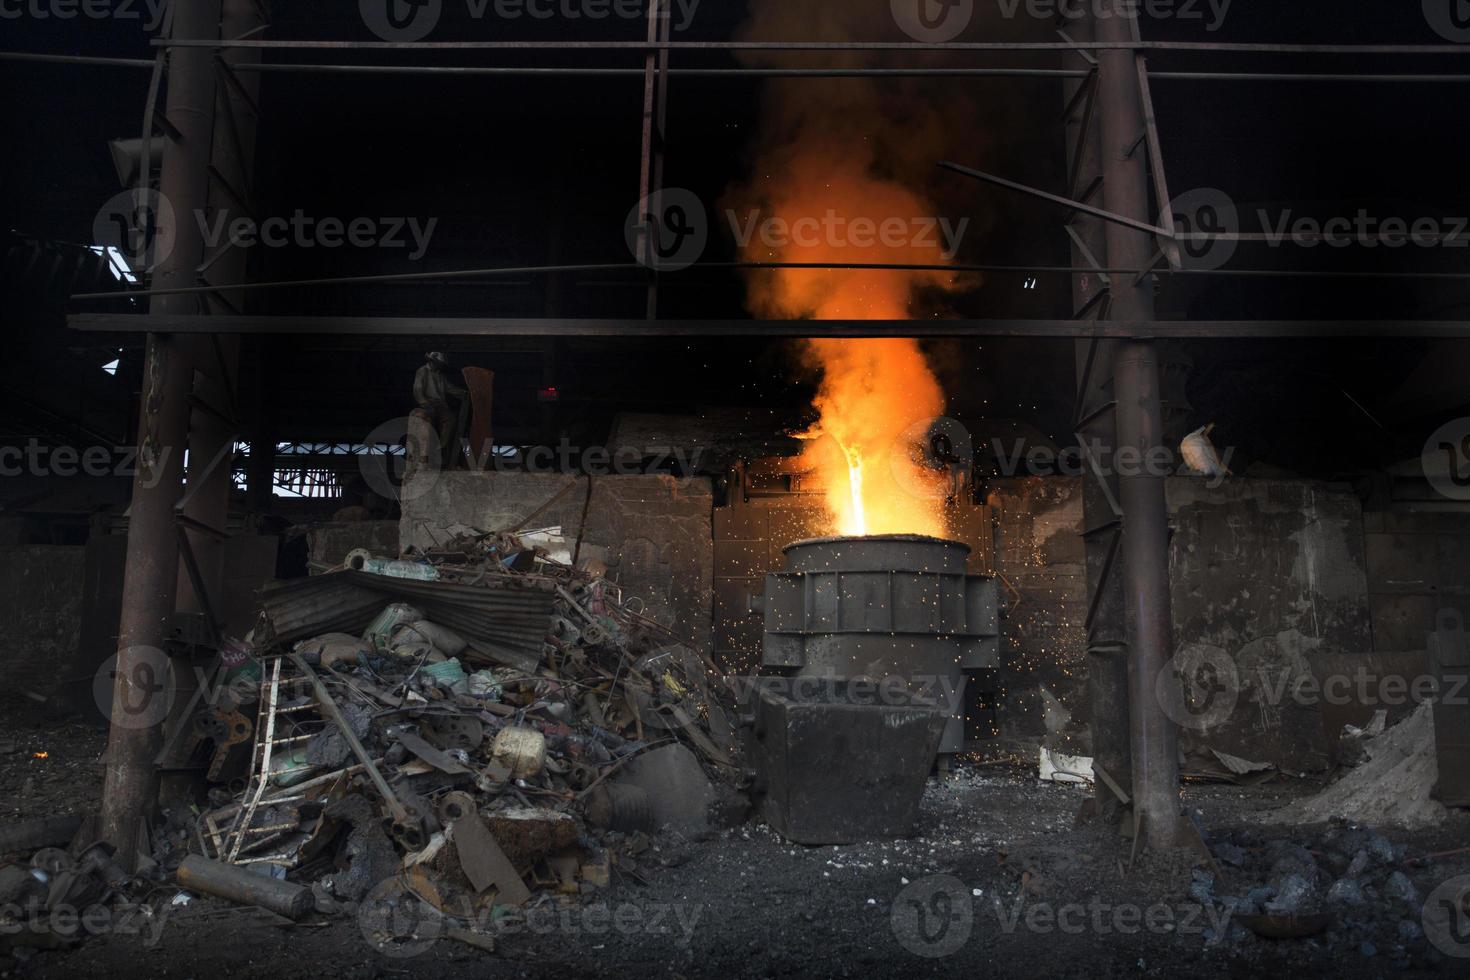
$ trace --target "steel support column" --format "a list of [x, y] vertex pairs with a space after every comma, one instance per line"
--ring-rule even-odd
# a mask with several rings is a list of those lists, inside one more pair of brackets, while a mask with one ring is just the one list
[[[1156, 683], [1170, 656], [1172, 643], [1165, 466], [1146, 463], [1163, 441], [1158, 353], [1154, 341], [1130, 339], [1117, 342], [1113, 355], [1118, 501], [1123, 525], [1120, 551], [1129, 667], [1129, 706], [1134, 816], [1140, 836], [1136, 846], [1171, 847], [1181, 842], [1177, 732], [1156, 694]], [[1098, 111], [1103, 173], [1103, 198], [1106, 210], [1142, 221], [1150, 219], [1145, 120], [1135, 57], [1131, 51], [1117, 48], [1099, 51]], [[1111, 284], [1109, 317], [1118, 320], [1146, 320], [1154, 317], [1154, 277], [1116, 275]], [[1111, 221], [1105, 229], [1108, 266], [1142, 270], [1150, 267], [1155, 249], [1150, 234]], [[1096, 40], [1115, 44], [1132, 41], [1132, 21], [1118, 16], [1094, 20]]]
[[[237, 334], [200, 337], [200, 358], [212, 358], [215, 370], [198, 380], [197, 399], [190, 424], [187, 492], [183, 513], [195, 522], [225, 531], [233, 482], [233, 445], [239, 433], [238, 378], [241, 339]], [[216, 84], [216, 120], [211, 151], [211, 184], [208, 201], [211, 224], [224, 212], [235, 217], [254, 204], [254, 159], [256, 142], [259, 75], [251, 73], [234, 75], [234, 82], [223, 82], [222, 74], [233, 72], [242, 64], [258, 63], [262, 54], [256, 49], [231, 49], [221, 53]], [[247, 308], [247, 295], [226, 288], [245, 281], [248, 252], [227, 242], [217, 246], [225, 251], [201, 273], [221, 290], [208, 296], [210, 312], [228, 313]], [[217, 601], [223, 578], [224, 542], [213, 535], [189, 531], [189, 537], [205, 587]], [[228, 39], [256, 36], [265, 23], [260, 4], [253, 0], [221, 0], [221, 37]], [[180, 575], [178, 608], [186, 612], [200, 612], [204, 607], [187, 577]], [[244, 215], [258, 221], [262, 216], [252, 213]]]
[[[156, 809], [158, 781], [156, 758], [162, 743], [162, 712], [156, 704], [167, 684], [158, 674], [165, 661], [161, 650], [166, 619], [174, 610], [179, 562], [173, 510], [179, 498], [189, 419], [194, 360], [176, 339], [152, 333], [148, 338], [139, 429], [140, 448], [129, 516], [128, 544], [102, 811], [102, 833], [128, 867], [134, 864], [142, 821]], [[193, 286], [203, 253], [202, 234], [194, 217], [207, 198], [214, 111], [215, 52], [206, 48], [180, 48], [171, 52], [166, 117], [174, 136], [164, 145], [159, 191], [171, 207], [160, 209], [158, 236], [173, 249], [157, 266], [153, 282], [175, 286]], [[182, 39], [218, 39], [220, 0], [192, 0], [175, 6], [172, 36]], [[191, 314], [199, 311], [197, 296], [155, 297], [149, 310], [162, 314]]]
[[[1110, 473], [1111, 455], [1105, 448], [1095, 471], [1083, 479], [1084, 548], [1089, 600], [1086, 620], [1087, 688], [1094, 765], [1107, 775], [1095, 780], [1098, 813], [1111, 823], [1121, 819], [1129, 801], [1111, 787], [1132, 787], [1129, 711], [1128, 665], [1121, 575], [1116, 570], [1121, 531], [1116, 477]], [[1094, 337], [1076, 341], [1077, 399], [1074, 430], [1080, 445], [1110, 447], [1116, 444], [1112, 366], [1116, 341]], [[1094, 70], [1087, 78], [1065, 84], [1066, 112], [1064, 120], [1069, 164], [1068, 185], [1077, 197], [1085, 193], [1101, 198], [1101, 149], [1095, 114], [1097, 95], [1096, 59], [1082, 51], [1074, 56], [1077, 67]], [[1097, 266], [1107, 247], [1102, 218], [1077, 211], [1068, 224], [1075, 267]], [[1110, 275], [1097, 269], [1072, 276], [1073, 308], [1079, 317], [1094, 318], [1107, 315]], [[1093, 39], [1091, 22], [1075, 24], [1074, 39], [1082, 43]]]

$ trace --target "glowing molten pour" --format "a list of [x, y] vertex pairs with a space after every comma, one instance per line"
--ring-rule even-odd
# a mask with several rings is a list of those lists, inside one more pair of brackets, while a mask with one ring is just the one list
[[847, 458], [853, 529], [842, 531], [846, 535], [866, 536], [867, 532], [866, 510], [863, 499], [863, 462], [861, 453], [852, 448], [838, 443]]
[[821, 416], [816, 426], [799, 436], [807, 442], [801, 461], [818, 475], [831, 519], [829, 533], [851, 536], [905, 533], [944, 536], [943, 476], [924, 465], [921, 447], [927, 436], [929, 420], [943, 413], [944, 397], [916, 341], [909, 339], [849, 339], [823, 338], [804, 341], [804, 356], [822, 375], [814, 405]]

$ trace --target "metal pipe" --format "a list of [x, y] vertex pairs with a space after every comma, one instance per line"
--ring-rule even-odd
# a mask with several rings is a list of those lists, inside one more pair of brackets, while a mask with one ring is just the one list
[[[414, 50], [627, 51], [642, 53], [651, 49], [675, 51], [769, 51], [780, 52], [857, 51], [932, 52], [1049, 51], [1177, 51], [1186, 52], [1378, 55], [1470, 54], [1463, 44], [1378, 44], [1374, 45], [1153, 41], [1113, 38], [1084, 42], [940, 42], [720, 41], [427, 41], [407, 42], [286, 39], [264, 40], [212, 40], [176, 38], [152, 39], [153, 46], [174, 48], [197, 47], [220, 49], [249, 47], [282, 50]], [[1121, 18], [1111, 18], [1126, 30], [1128, 26]]]
[[136, 333], [155, 328], [177, 333], [230, 333], [297, 336], [494, 337], [604, 336], [609, 337], [806, 337], [971, 336], [1236, 339], [1247, 338], [1346, 340], [1355, 339], [1470, 338], [1470, 320], [1406, 320], [1360, 321], [1262, 319], [1217, 321], [1030, 319], [881, 320], [750, 320], [518, 318], [351, 316], [181, 316], [157, 319], [132, 314], [70, 314], [68, 326], [81, 331]]
[[[393, 285], [537, 274], [555, 275], [570, 272], [644, 272], [644, 266], [627, 262], [439, 271], [241, 284], [231, 291], [370, 284]], [[972, 264], [830, 263], [710, 262], [695, 264], [687, 268], [698, 271], [760, 269], [799, 269], [897, 271], [1010, 272], [1025, 274], [1072, 274], [1092, 272], [1133, 276], [1141, 270], [1079, 266]], [[1470, 272], [1321, 270], [1209, 269], [1156, 269], [1157, 274], [1270, 278], [1470, 279]], [[217, 288], [205, 286], [162, 290], [119, 290], [71, 294], [70, 300], [134, 299], [146, 296], [204, 294], [217, 292]], [[1198, 235], [1175, 235], [1179, 238], [1198, 239]]]
[[[1129, 659], [1129, 708], [1134, 816], [1139, 835], [1134, 847], [1173, 848], [1181, 842], [1177, 732], [1156, 695], [1156, 680], [1165, 669], [1173, 643], [1168, 565], [1168, 518], [1163, 473], [1146, 466], [1116, 467], [1122, 526], [1121, 548], [1126, 636]], [[1150, 216], [1146, 157], [1141, 145], [1146, 126], [1134, 54], [1119, 47], [1099, 52], [1099, 113], [1104, 203], [1109, 212], [1144, 219]], [[1117, 344], [1113, 359], [1116, 443], [1115, 455], [1131, 450], [1147, 461], [1163, 443], [1159, 365], [1153, 341], [1130, 339]], [[1119, 320], [1149, 320], [1154, 316], [1153, 280], [1115, 279], [1110, 290], [1110, 317]], [[1111, 222], [1106, 228], [1108, 263], [1141, 269], [1149, 266], [1154, 249], [1149, 234]], [[1128, 36], [1130, 25], [1117, 18], [1095, 19], [1096, 37], [1119, 42]]]
[[[672, 67], [666, 71], [673, 76], [696, 78], [740, 77], [767, 78], [777, 77], [810, 78], [952, 77], [1085, 78], [1088, 70], [1036, 68], [790, 68], [756, 67], [714, 68]], [[617, 77], [642, 78], [645, 72], [642, 68], [606, 67], [460, 66], [402, 65], [354, 65], [307, 63], [262, 63], [235, 66], [238, 72], [283, 73], [424, 75], [476, 75], [540, 77]], [[1186, 81], [1423, 83], [1470, 83], [1470, 74], [1237, 72], [1154, 71], [1149, 74], [1152, 80]], [[17, 52], [0, 52], [0, 61], [152, 69], [152, 60]]]
[[197, 855], [188, 855], [180, 864], [176, 873], [177, 882], [185, 888], [226, 899], [241, 905], [261, 907], [292, 920], [300, 919], [313, 910], [315, 901], [311, 890], [305, 886], [271, 877]]
[[[119, 863], [131, 870], [135, 863], [141, 822], [157, 808], [158, 776], [155, 761], [162, 744], [162, 719], [145, 710], [140, 723], [136, 707], [158, 697], [158, 690], [143, 688], [140, 683], [160, 661], [165, 619], [174, 611], [179, 562], [174, 526], [174, 506], [180, 492], [193, 372], [191, 358], [181, 342], [158, 333], [149, 333], [139, 428], [140, 453], [129, 512], [129, 531], [101, 823], [103, 837], [117, 849]], [[208, 47], [176, 51], [172, 54], [166, 116], [177, 135], [163, 148], [160, 192], [174, 207], [159, 214], [159, 239], [173, 242], [173, 252], [161, 262], [154, 278], [166, 288], [191, 284], [203, 253], [202, 234], [192, 216], [207, 200], [207, 173], [214, 115], [214, 55]], [[218, 36], [220, 0], [195, 0], [176, 8], [173, 28], [177, 37], [202, 39]], [[160, 316], [196, 314], [198, 305], [190, 296], [158, 296], [149, 309]]]

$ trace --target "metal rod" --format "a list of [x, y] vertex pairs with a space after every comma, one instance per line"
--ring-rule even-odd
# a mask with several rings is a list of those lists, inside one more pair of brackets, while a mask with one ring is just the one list
[[[1046, 79], [1076, 77], [1078, 72], [1057, 69], [997, 68], [772, 68], [762, 67], [712, 68], [672, 67], [666, 70], [669, 75], [690, 78], [866, 78], [951, 77], [1042, 78]], [[271, 73], [308, 72], [330, 74], [477, 75], [539, 77], [615, 77], [642, 78], [645, 73], [643, 68], [611, 67], [360, 65], [289, 63], [278, 62], [258, 65], [242, 70]]]
[[3, 51], [0, 55], [0, 61], [81, 65], [139, 68], [151, 70], [154, 65], [153, 59], [136, 59], [23, 52]]
[[[1157, 682], [1166, 669], [1172, 646], [1172, 614], [1169, 573], [1168, 515], [1164, 475], [1143, 467], [1115, 468], [1122, 525], [1120, 551], [1129, 667], [1127, 684], [1135, 826], [1134, 848], [1172, 849], [1181, 846], [1177, 730], [1158, 699]], [[1104, 202], [1110, 212], [1140, 219], [1149, 215], [1149, 183], [1145, 157], [1128, 151], [1148, 129], [1135, 55], [1115, 47], [1099, 54], [1099, 109]], [[1157, 345], [1151, 340], [1130, 339], [1116, 345], [1113, 358], [1115, 452], [1130, 450], [1149, 460], [1163, 444], [1161, 384]], [[1151, 239], [1138, 228], [1112, 221], [1106, 229], [1108, 263], [1144, 268], [1153, 250]], [[1155, 307], [1151, 281], [1114, 282], [1109, 315], [1124, 320], [1152, 319]], [[1096, 18], [1095, 37], [1116, 41], [1129, 39], [1130, 26], [1117, 18]], [[1172, 228], [1163, 238], [1174, 238]]]
[[1461, 44], [1297, 44], [1262, 42], [1210, 42], [1144, 41], [1122, 38], [1084, 42], [942, 42], [720, 41], [429, 41], [407, 42], [286, 39], [258, 40], [210, 40], [179, 38], [155, 38], [150, 43], [158, 47], [259, 48], [282, 50], [399, 50], [406, 51], [467, 50], [571, 51], [591, 50], [644, 52], [650, 49], [676, 51], [773, 51], [796, 52], [820, 51], [973, 52], [1008, 51], [1151, 51], [1368, 55], [1468, 55], [1470, 51]]
[[1107, 221], [1168, 239], [1174, 239], [1174, 230], [1160, 228], [1145, 221], [1122, 215], [1019, 183], [996, 175], [966, 167], [949, 161], [939, 161], [939, 167], [1072, 209]]
[[67, 319], [72, 329], [103, 332], [225, 333], [308, 336], [462, 336], [745, 337], [795, 337], [974, 336], [1148, 338], [1255, 338], [1339, 340], [1373, 338], [1470, 338], [1470, 320], [1393, 320], [1371, 321], [1305, 320], [1112, 320], [1038, 319], [864, 320], [710, 320], [454, 318], [373, 316], [365, 317], [73, 314]]
[[[381, 284], [404, 282], [448, 281], [462, 279], [576, 272], [646, 272], [645, 266], [632, 262], [556, 265], [415, 272], [409, 273], [249, 283], [228, 287], [233, 291], [277, 289], [299, 287]], [[777, 269], [839, 269], [889, 271], [941, 271], [964, 272], [1071, 273], [1078, 270], [1065, 266], [1031, 266], [975, 264], [829, 263], [731, 262], [700, 263], [690, 267], [708, 270]], [[121, 290], [71, 294], [70, 300], [133, 299], [144, 296], [202, 294], [213, 292], [217, 286], [195, 286], [168, 290]], [[1101, 271], [1120, 274], [1131, 273], [1137, 270], [1109, 269]]]
[[[1176, 228], [1163, 158], [1161, 145], [1149, 83], [1149, 74], [1145, 57], [1138, 53], [1135, 61], [1151, 169], [1158, 208], [1157, 220], [1159, 225], [1175, 232]], [[1182, 257], [1178, 242], [1171, 238], [1160, 241], [1160, 247], [1170, 266], [1175, 269], [1182, 268]]]
[[[1089, 74], [1087, 70], [1007, 67], [997, 68], [800, 68], [754, 67], [718, 68], [670, 67], [669, 75], [693, 78], [725, 78], [745, 76], [754, 78], [987, 77], [1081, 78]], [[285, 73], [427, 75], [490, 75], [536, 77], [643, 77], [643, 68], [621, 67], [451, 66], [423, 65], [353, 65], [310, 63], [264, 63], [234, 66], [234, 72]], [[1149, 73], [1152, 80], [1247, 82], [1407, 83], [1411, 84], [1470, 83], [1470, 74], [1416, 73], [1334, 73], [1155, 71]], [[0, 61], [43, 63], [152, 69], [151, 60], [0, 51]]]
[[[225, 287], [232, 291], [302, 287], [375, 284], [391, 285], [424, 282], [572, 272], [644, 272], [644, 267], [634, 263], [608, 263], [573, 266], [555, 265], [398, 274], [241, 284]], [[1003, 272], [1033, 275], [1090, 273], [1132, 275], [1146, 270], [1075, 266], [971, 264], [713, 262], [692, 264], [690, 270], [797, 269], [896, 271]], [[1470, 279], [1470, 272], [1342, 270], [1282, 270], [1239, 268], [1201, 269], [1158, 269], [1160, 275], [1327, 279], [1344, 278], [1454, 280]], [[72, 294], [70, 300], [132, 299], [144, 296], [210, 294], [221, 288], [213, 285], [164, 290], [122, 290]], [[1177, 235], [1178, 239], [1196, 240], [1199, 235]], [[1228, 240], [1233, 236], [1221, 235], [1217, 240]]]
[[411, 819], [407, 811], [387, 783], [370, 755], [355, 734], [331, 695], [315, 672], [300, 655], [291, 654], [290, 659], [311, 684], [318, 702], [337, 726], [342, 737], [365, 770], [396, 821], [407, 823]]

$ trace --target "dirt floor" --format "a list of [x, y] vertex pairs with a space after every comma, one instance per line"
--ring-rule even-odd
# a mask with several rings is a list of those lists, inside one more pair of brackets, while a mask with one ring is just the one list
[[[1470, 844], [1470, 813], [1459, 812], [1433, 832], [1373, 834], [1344, 824], [1275, 829], [1257, 824], [1256, 817], [1315, 790], [1311, 784], [1285, 780], [1251, 788], [1193, 784], [1184, 793], [1214, 842], [1222, 880], [1207, 882], [1185, 862], [1162, 866], [1145, 860], [1129, 871], [1127, 842], [1097, 820], [1077, 822], [1090, 789], [1040, 783], [1023, 770], [978, 766], [929, 783], [918, 834], [908, 840], [839, 847], [793, 847], [758, 820], [699, 842], [662, 837], [615, 869], [611, 885], [562, 910], [550, 904], [484, 926], [498, 934], [496, 952], [475, 949], [439, 932], [435, 921], [420, 926], [415, 938], [378, 947], [382, 922], [366, 904], [356, 915], [291, 924], [264, 912], [206, 899], [78, 931], [92, 934], [70, 950], [12, 952], [0, 965], [0, 977], [175, 976], [309, 977], [834, 976], [880, 975], [1062, 977], [1320, 975], [1366, 977], [1470, 975], [1470, 935], [1447, 956], [1422, 936], [1422, 900], [1455, 876], [1470, 874], [1467, 854], [1415, 867], [1413, 859]], [[0, 797], [11, 819], [94, 805], [101, 788], [102, 733], [57, 721], [41, 709], [10, 711], [0, 728]], [[1408, 895], [1372, 884], [1361, 902], [1335, 902], [1330, 926], [1313, 939], [1263, 940], [1233, 920], [1227, 908], [1295, 860], [1319, 865], [1324, 886], [1359, 851], [1378, 868], [1362, 880], [1382, 883], [1397, 870], [1414, 886]], [[178, 892], [161, 883], [160, 901]]]

